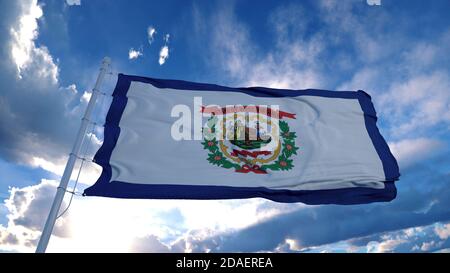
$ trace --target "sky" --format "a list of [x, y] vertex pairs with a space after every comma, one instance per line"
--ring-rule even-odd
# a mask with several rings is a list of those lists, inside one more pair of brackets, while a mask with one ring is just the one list
[[[112, 60], [112, 69], [100, 90], [110, 95], [119, 73], [203, 82], [234, 86], [260, 86], [297, 89], [312, 88], [332, 90], [364, 90], [371, 95], [379, 116], [378, 125], [400, 165], [401, 179], [397, 182], [398, 196], [392, 202], [348, 206], [326, 205], [282, 204], [259, 198], [238, 200], [127, 200], [79, 196], [80, 191], [96, 182], [100, 169], [90, 161], [84, 165], [69, 210], [58, 219], [48, 248], [48, 252], [450, 252], [450, 53], [450, 2], [446, 0], [371, 0], [239, 1], [39, 0], [0, 1], [0, 156], [0, 252], [33, 252], [36, 245], [97, 75], [102, 57], [109, 56]], [[84, 155], [90, 159], [103, 140], [102, 127], [91, 126]], [[94, 113], [94, 120], [101, 124], [111, 99], [103, 95]], [[79, 171], [79, 162], [72, 176], [71, 188]], [[71, 195], [67, 193], [62, 208], [68, 207]]]

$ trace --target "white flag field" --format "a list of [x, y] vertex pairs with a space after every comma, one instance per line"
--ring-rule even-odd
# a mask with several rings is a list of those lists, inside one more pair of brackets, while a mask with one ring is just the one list
[[121, 198], [162, 199], [229, 199], [262, 197], [279, 202], [302, 202], [308, 204], [356, 204], [394, 200], [396, 193], [395, 182], [400, 176], [397, 163], [378, 129], [376, 112], [369, 95], [363, 91], [292, 90], [257, 87], [237, 88], [175, 80], [165, 80], [120, 74], [104, 127], [104, 141], [93, 160], [102, 167], [101, 176], [95, 184], [85, 190], [84, 195]]

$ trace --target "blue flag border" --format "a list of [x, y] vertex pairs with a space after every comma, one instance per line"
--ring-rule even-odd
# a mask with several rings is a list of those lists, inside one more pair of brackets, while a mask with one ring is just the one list
[[[298, 90], [276, 89], [261, 87], [234, 88], [210, 84], [199, 83], [177, 80], [168, 80], [119, 74], [117, 83], [113, 93], [113, 100], [107, 115], [104, 130], [104, 141], [94, 158], [94, 162], [102, 167], [101, 175], [95, 184], [84, 191], [84, 196], [98, 196], [120, 198], [149, 199], [236, 199], [262, 197], [273, 201], [286, 203], [295, 202], [301, 202], [307, 204], [343, 204], [343, 205], [390, 201], [396, 197], [397, 192], [394, 181], [398, 180], [400, 175], [398, 165], [387, 144], [376, 126], [377, 119], [376, 112], [370, 97], [367, 93], [361, 90], [356, 91], [332, 91], [313, 89]], [[111, 155], [120, 134], [119, 124], [127, 102], [127, 93], [132, 81], [148, 83], [160, 88], [167, 88], [185, 90], [239, 92], [258, 97], [279, 97], [314, 96], [349, 99], [357, 99], [364, 113], [365, 125], [369, 135], [382, 163], [386, 178], [384, 189], [377, 189], [361, 187], [321, 190], [275, 190], [263, 187], [202, 186], [198, 185], [137, 184], [120, 181], [110, 181], [112, 174], [110, 162]]]

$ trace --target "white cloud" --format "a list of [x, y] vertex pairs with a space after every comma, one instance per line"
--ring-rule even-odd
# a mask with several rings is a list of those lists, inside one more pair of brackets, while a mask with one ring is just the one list
[[435, 253], [450, 253], [450, 248], [445, 248], [447, 249], [441, 249], [436, 251]]
[[169, 49], [168, 45], [170, 37], [170, 34], [166, 34], [163, 38], [165, 45], [162, 47], [161, 47], [159, 55], [159, 61], [158, 61], [160, 65], [163, 65], [169, 57]]
[[419, 226], [420, 227], [416, 227], [408, 228], [404, 230], [403, 231], [406, 237], [407, 238], [415, 236], [421, 232], [425, 231], [424, 230], [424, 228]]
[[406, 242], [406, 240], [402, 238], [395, 238], [391, 239], [388, 239], [381, 242], [372, 242], [367, 245], [367, 252], [370, 253], [380, 253], [393, 252], [397, 246], [398, 246]]
[[76, 5], [78, 6], [81, 5], [81, 0], [66, 0], [67, 5], [71, 6]]
[[446, 145], [444, 143], [438, 140], [425, 138], [417, 138], [415, 139], [404, 139], [397, 142], [390, 142], [389, 147], [401, 166], [404, 167], [411, 165], [416, 162], [429, 158]]
[[61, 162], [61, 164], [58, 164], [58, 165], [52, 162], [48, 161], [43, 158], [37, 157], [33, 157], [31, 163], [32, 166], [35, 167], [39, 167], [45, 170], [58, 175], [61, 176], [64, 170], [65, 164]]
[[371, 237], [377, 239], [369, 242], [366, 246], [367, 252], [374, 252], [378, 253], [391, 252], [403, 252], [407, 251], [420, 252], [427, 252], [439, 250], [443, 245], [445, 241], [448, 237], [439, 238], [437, 231], [439, 227], [439, 223], [422, 226], [400, 230], [393, 231], [382, 234], [374, 235]]
[[[172, 251], [170, 246], [166, 245], [160, 241], [158, 237], [153, 235], [147, 235], [149, 236], [138, 238], [137, 237], [134, 241], [133, 239], [130, 249], [132, 252], [143, 253], [149, 252], [152, 253], [167, 253]], [[184, 252], [184, 249], [179, 249], [181, 250], [176, 252]]]
[[[34, 186], [30, 186], [22, 188], [12, 188], [10, 191], [10, 197], [4, 202], [8, 211], [8, 223], [6, 227], [0, 226], [0, 250], [26, 252], [33, 251], [38, 239], [45, 220], [48, 214], [56, 189], [57, 182], [43, 179], [40, 184]], [[67, 217], [70, 213], [59, 219], [54, 228], [54, 237], [63, 237], [67, 238], [70, 234], [70, 219]], [[63, 208], [66, 204], [63, 201]]]
[[[67, 161], [67, 157], [64, 157], [50, 161], [40, 157], [33, 157], [30, 162], [29, 165], [35, 168], [40, 168], [53, 174], [57, 176], [61, 177], [64, 171]], [[91, 184], [97, 180], [101, 173], [101, 168], [97, 165], [89, 161], [85, 161], [83, 164], [80, 175], [78, 179], [79, 182], [85, 184]], [[89, 148], [89, 152], [91, 152], [98, 149], [102, 142], [92, 133], [87, 133], [86, 140], [81, 152], [82, 152]], [[81, 160], [78, 160], [75, 165], [71, 176], [71, 180], [74, 181], [76, 180], [78, 175], [79, 169], [81, 165]], [[91, 154], [86, 155], [87, 160], [91, 160], [92, 156]], [[89, 147], [86, 147], [87, 143], [89, 143]], [[90, 144], [87, 140], [91, 140]]]
[[0, 97], [0, 138], [4, 144], [0, 146], [0, 154], [2, 158], [24, 164], [33, 165], [33, 156], [50, 160], [61, 157], [61, 152], [65, 151], [68, 140], [68, 134], [72, 135], [78, 125], [79, 116], [84, 109], [74, 84], [65, 87], [59, 85], [59, 68], [53, 57], [44, 45], [37, 45], [36, 40], [39, 34], [38, 21], [44, 20], [43, 11], [37, 0], [26, 0], [22, 1], [7, 1], [2, 7], [11, 11], [9, 16], [0, 18], [0, 25], [8, 31], [0, 31], [0, 40], [4, 41], [5, 50], [0, 51], [0, 81], [3, 87]]
[[152, 26], [149, 26], [147, 29], [147, 35], [148, 43], [151, 45], [153, 43], [154, 39], [154, 37], [157, 33], [156, 29]]
[[[439, 124], [449, 124], [450, 120], [450, 79], [445, 68], [439, 69], [429, 67], [440, 59], [445, 60], [448, 54], [428, 41], [413, 41], [407, 50], [398, 45], [408, 42], [407, 37], [383, 31], [382, 27], [387, 24], [390, 14], [379, 16], [370, 16], [370, 25], [367, 17], [354, 14], [354, 2], [330, 1], [319, 1], [318, 7], [320, 19], [324, 26], [319, 31], [310, 33], [305, 30], [310, 28], [310, 18], [300, 5], [289, 5], [275, 9], [270, 17], [269, 26], [276, 36], [272, 43], [276, 50], [261, 51], [252, 41], [249, 29], [234, 16], [233, 8], [225, 7], [209, 18], [194, 10], [195, 21], [194, 26], [199, 39], [208, 37], [210, 54], [204, 54], [213, 67], [218, 67], [228, 74], [234, 84], [298, 89], [305, 88], [331, 89], [336, 85], [338, 90], [365, 90], [373, 95], [373, 99], [382, 117], [386, 117], [390, 135], [398, 139], [403, 138], [416, 130], [417, 135], [426, 133], [428, 129]], [[435, 39], [448, 50], [449, 32]], [[348, 55], [343, 51], [339, 50], [330, 55], [329, 51], [342, 46], [354, 52]], [[203, 25], [213, 24], [216, 28], [210, 33]], [[342, 74], [352, 75], [348, 81]]]
[[381, 5], [381, 0], [367, 0], [367, 4], [371, 6], [376, 6], [374, 5], [379, 6]]
[[327, 250], [331, 250], [331, 252], [337, 252], [341, 251], [350, 252], [359, 252], [366, 251], [370, 253], [375, 252], [415, 252], [446, 251], [444, 250], [439, 250], [445, 243], [445, 237], [440, 239], [436, 231], [438, 227], [443, 227], [442, 223], [433, 223], [428, 225], [395, 230], [370, 235], [365, 237], [355, 238], [348, 240], [311, 248], [312, 252], [317, 252], [322, 249]]
[[55, 85], [58, 81], [58, 67], [53, 61], [52, 57], [45, 46], [37, 47], [34, 42], [38, 35], [38, 21], [43, 15], [42, 8], [38, 5], [37, 0], [33, 0], [29, 6], [23, 6], [24, 12], [19, 19], [18, 23], [10, 29], [12, 38], [11, 45], [11, 55], [16, 65], [19, 78], [22, 78], [26, 72], [31, 73], [31, 76], [43, 79], [49, 78]]
[[[103, 143], [102, 142], [94, 133], [87, 133], [87, 138], [89, 139], [91, 138], [94, 145], [99, 146]], [[97, 148], [96, 146], [95, 148]]]
[[435, 232], [439, 237], [440, 239], [445, 240], [449, 238], [450, 236], [450, 224], [446, 224], [441, 226], [436, 226], [435, 228]]
[[12, 56], [16, 63], [19, 73], [31, 59], [31, 53], [35, 48], [34, 41], [38, 35], [38, 30], [37, 20], [43, 16], [43, 12], [41, 7], [37, 5], [37, 1], [32, 4], [27, 12], [23, 14], [19, 21], [19, 29], [12, 28], [11, 31], [14, 40], [13, 41], [11, 52]]
[[[423, 67], [426, 67], [433, 64], [436, 60], [437, 57], [441, 54], [440, 51], [444, 48], [440, 48], [435, 44], [427, 42], [418, 42], [415, 46], [404, 52], [403, 57], [405, 58], [405, 62], [411, 66], [405, 69], [412, 69], [412, 70]], [[446, 42], [442, 41], [444, 43]]]
[[[74, 196], [71, 207], [63, 217], [57, 220], [55, 231], [48, 248], [48, 252], [126, 252], [130, 251], [145, 252], [185, 252], [200, 251], [197, 245], [202, 242], [219, 234], [227, 233], [248, 227], [262, 221], [283, 213], [288, 213], [300, 206], [291, 204], [278, 204], [261, 199], [209, 201], [201, 200], [130, 200], [107, 198]], [[13, 188], [7, 202], [9, 224], [5, 227], [0, 225], [1, 250], [30, 252], [34, 250], [43, 224], [46, 218], [56, 190], [57, 181], [42, 180], [38, 185], [21, 188]], [[66, 207], [67, 203], [63, 203], [62, 208]], [[66, 194], [66, 202], [70, 195]], [[209, 244], [217, 244], [212, 240]]]
[[170, 38], [170, 34], [166, 34], [163, 38], [163, 39], [166, 44], [168, 43]]
[[375, 69], [363, 68], [355, 73], [350, 81], [343, 84], [336, 89], [341, 90], [352, 91], [359, 90], [375, 90], [381, 75], [379, 75], [379, 71]]
[[142, 56], [143, 56], [143, 54], [142, 50], [136, 50], [133, 48], [132, 47], [129, 51], [128, 56], [129, 60], [137, 59], [138, 58]]
[[[319, 63], [317, 59], [323, 48], [322, 38], [318, 34], [306, 39], [304, 37], [304, 32], [308, 24], [302, 8], [298, 5], [290, 5], [275, 10], [270, 19], [270, 25], [275, 34], [277, 40], [273, 43], [276, 48], [259, 57], [258, 48], [251, 42], [249, 29], [235, 17], [231, 7], [224, 8], [217, 14], [210, 18], [211, 22], [206, 23], [201, 15], [197, 15], [196, 30], [200, 36], [211, 35], [211, 57], [207, 62], [214, 62], [215, 66], [219, 65], [238, 85], [263, 86], [278, 88], [292, 88], [296, 89], [307, 88], [324, 88], [326, 82], [318, 72]], [[205, 24], [212, 24], [216, 27], [212, 34], [208, 33], [200, 26]]]
[[[228, 7], [215, 16], [210, 23], [215, 26], [215, 30], [212, 34], [211, 48], [213, 59], [209, 60], [221, 65], [219, 66], [232, 77], [237, 77], [241, 80], [241, 75], [245, 75], [244, 70], [250, 67], [249, 55], [251, 54], [251, 43], [249, 43], [248, 32], [245, 26], [236, 21], [230, 9]], [[200, 15], [196, 15], [202, 18], [198, 18], [198, 20], [202, 20], [204, 16]], [[206, 35], [211, 33], [201, 33], [200, 36]], [[208, 22], [203, 22], [197, 25], [200, 26]]]
[[404, 81], [393, 83], [387, 92], [380, 97], [379, 101], [381, 105], [381, 109], [385, 115], [390, 117], [390, 122], [397, 125], [391, 127], [392, 134], [398, 136], [406, 135], [418, 129], [423, 130], [431, 127], [439, 123], [450, 124], [450, 95], [450, 78], [445, 71], [435, 71], [428, 74], [423, 74], [412, 77]]
[[82, 96], [81, 99], [86, 103], [88, 103], [89, 102], [92, 95], [92, 93], [87, 91], [85, 91]]
[[285, 240], [284, 245], [283, 245], [279, 247], [280, 252], [286, 252], [281, 248], [286, 247], [287, 249], [285, 250], [289, 252], [296, 251], [301, 251], [302, 249], [302, 248], [299, 241], [294, 239], [290, 239], [288, 238], [286, 239]]
[[167, 45], [163, 46], [160, 50], [159, 57], [159, 64], [162, 65], [164, 64], [169, 57], [169, 47]]
[[[319, 4], [321, 8], [318, 14], [326, 27], [323, 31], [323, 37], [329, 46], [343, 46], [347, 49], [354, 50], [354, 54], [348, 55], [349, 60], [354, 66], [358, 61], [367, 64], [374, 63], [387, 56], [392, 52], [396, 50], [396, 46], [386, 47], [387, 40], [392, 38], [388, 36], [387, 32], [381, 31], [373, 31], [373, 29], [378, 29], [378, 27], [386, 24], [386, 16], [374, 16], [362, 15], [354, 12], [356, 1], [338, 1], [320, 0]], [[326, 60], [329, 62], [334, 60]]]
[[423, 242], [420, 248], [421, 251], [428, 252], [433, 249], [435, 249], [435, 248], [440, 246], [441, 245], [440, 241], [439, 243], [434, 241], [435, 240], [428, 242]]

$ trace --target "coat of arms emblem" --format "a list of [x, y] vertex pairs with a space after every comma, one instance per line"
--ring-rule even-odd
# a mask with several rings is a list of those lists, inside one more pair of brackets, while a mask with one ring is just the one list
[[216, 107], [202, 107], [203, 113], [211, 113], [203, 130], [204, 141], [202, 143], [204, 149], [208, 151], [208, 163], [228, 169], [233, 169], [239, 173], [247, 173], [266, 174], [272, 171], [286, 171], [294, 168], [292, 156], [297, 155], [298, 148], [296, 145], [296, 133], [290, 129], [287, 119], [295, 119], [295, 114], [290, 113], [269, 108], [264, 108], [256, 106], [245, 106], [241, 107], [226, 107], [222, 108]]

